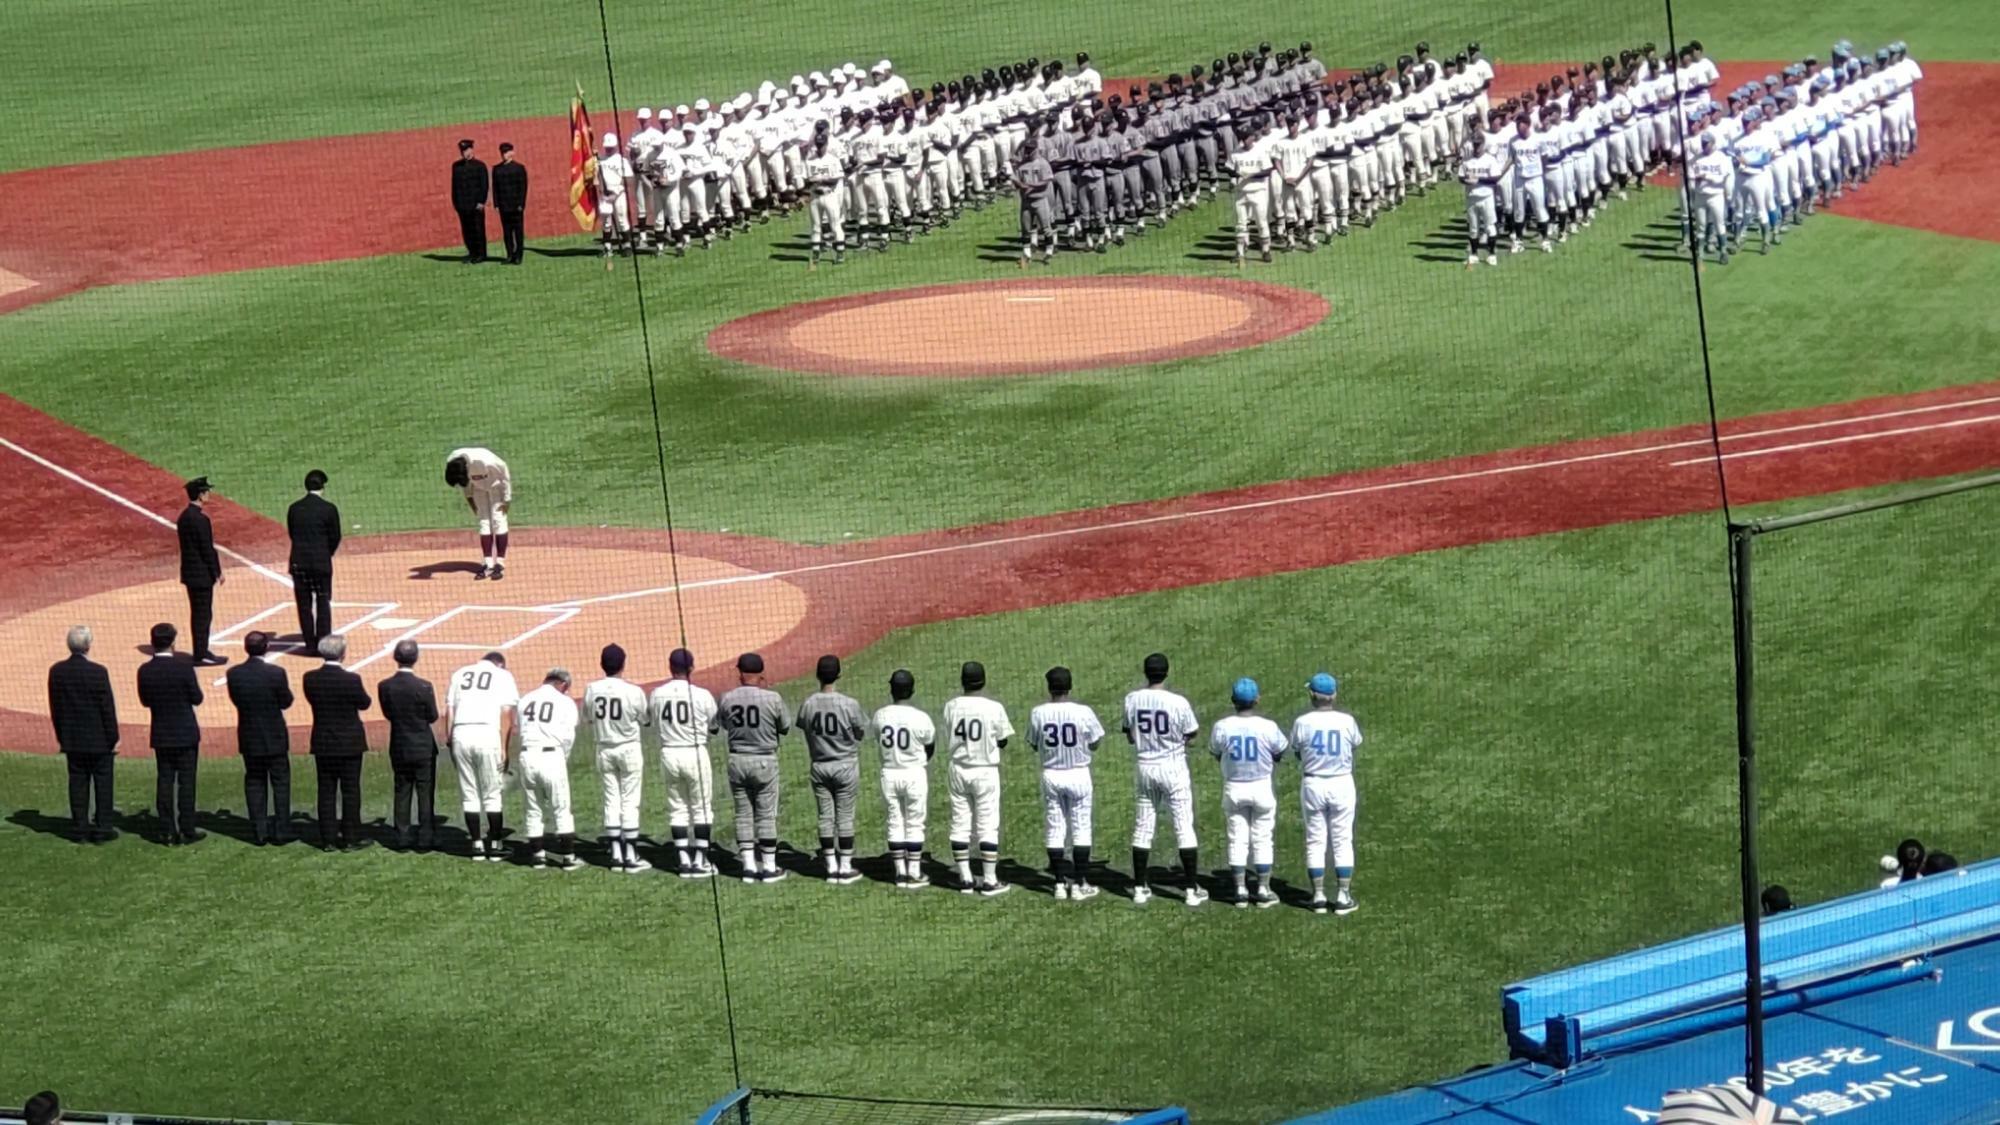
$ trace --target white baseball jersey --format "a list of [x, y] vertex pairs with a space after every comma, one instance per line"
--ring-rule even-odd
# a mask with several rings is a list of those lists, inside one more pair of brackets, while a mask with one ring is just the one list
[[1261, 142], [1239, 149], [1227, 159], [1236, 180], [1236, 188], [1240, 191], [1263, 191], [1268, 185], [1268, 176], [1274, 167], [1271, 149], [1267, 144]]
[[567, 753], [573, 746], [578, 724], [578, 709], [574, 700], [554, 685], [545, 683], [521, 698], [518, 705], [520, 733], [523, 748], [555, 748]]
[[1272, 146], [1273, 161], [1280, 175], [1288, 181], [1294, 181], [1305, 175], [1317, 150], [1318, 146], [1310, 135], [1303, 132], [1297, 137], [1287, 136], [1280, 137]]
[[1506, 158], [1497, 152], [1483, 148], [1478, 154], [1463, 161], [1460, 166], [1458, 175], [1464, 185], [1468, 202], [1479, 202], [1493, 198], [1497, 181], [1504, 173], [1507, 167]]
[[1183, 759], [1190, 738], [1199, 731], [1199, 723], [1188, 700], [1177, 693], [1162, 687], [1148, 687], [1133, 691], [1125, 697], [1123, 708], [1123, 730], [1133, 741], [1137, 759], [1141, 762], [1164, 761]]
[[448, 453], [447, 462], [465, 457], [468, 478], [465, 490], [499, 491], [501, 500], [511, 501], [511, 476], [507, 463], [490, 450], [480, 447], [462, 447]]
[[447, 694], [447, 706], [453, 726], [498, 726], [504, 714], [515, 709], [521, 699], [516, 683], [509, 670], [484, 660], [480, 660], [459, 670], [452, 675]]
[[845, 167], [830, 143], [826, 151], [809, 157], [806, 162], [806, 176], [816, 190], [823, 192], [836, 190], [844, 179]]
[[987, 697], [970, 695], [955, 697], [946, 704], [942, 716], [948, 742], [951, 762], [956, 766], [972, 768], [998, 766], [1000, 758], [1000, 742], [1012, 737], [1015, 732], [1002, 703]]
[[1539, 179], [1543, 176], [1544, 154], [1547, 138], [1545, 134], [1531, 132], [1527, 137], [1516, 135], [1509, 144], [1510, 161], [1519, 180]]
[[1354, 748], [1363, 741], [1358, 725], [1350, 714], [1334, 710], [1312, 710], [1300, 715], [1293, 724], [1290, 740], [1300, 756], [1302, 773], [1308, 777], [1328, 777], [1352, 774]]
[[1090, 765], [1093, 749], [1103, 738], [1104, 730], [1094, 711], [1081, 703], [1065, 700], [1042, 703], [1031, 710], [1029, 720], [1028, 741], [1040, 752], [1044, 770], [1085, 768]]
[[604, 193], [609, 196], [621, 195], [633, 178], [633, 168], [629, 158], [615, 151], [599, 156], [597, 166], [598, 178]]
[[1719, 149], [1704, 154], [1693, 161], [1690, 171], [1694, 182], [1702, 194], [1719, 197], [1725, 194], [1732, 174], [1731, 159]]
[[935, 744], [935, 724], [926, 712], [912, 705], [899, 703], [886, 706], [875, 712], [872, 721], [883, 769], [920, 769], [926, 766], [928, 759], [927, 748]]
[[685, 680], [673, 679], [662, 684], [653, 691], [650, 700], [651, 719], [658, 732], [662, 749], [692, 749], [705, 747], [709, 735], [715, 730], [716, 701], [710, 692]]
[[650, 725], [651, 713], [645, 692], [637, 685], [617, 676], [597, 680], [587, 687], [584, 698], [584, 711], [592, 726], [595, 743], [601, 747], [626, 745], [639, 741], [643, 727]]
[[1253, 782], [1271, 778], [1276, 762], [1289, 747], [1285, 736], [1274, 722], [1260, 715], [1235, 714], [1217, 721], [1212, 731], [1210, 742], [1211, 753], [1220, 760], [1224, 779], [1228, 782]]

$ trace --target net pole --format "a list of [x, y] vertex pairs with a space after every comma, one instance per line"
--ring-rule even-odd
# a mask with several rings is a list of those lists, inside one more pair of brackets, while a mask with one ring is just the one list
[[1744, 940], [1746, 1081], [1754, 1094], [1764, 1094], [1764, 1033], [1761, 954], [1761, 902], [1757, 844], [1757, 788], [1755, 763], [1753, 630], [1751, 570], [1755, 532], [1751, 527], [1731, 524], [1730, 537], [1738, 757], [1740, 866]]

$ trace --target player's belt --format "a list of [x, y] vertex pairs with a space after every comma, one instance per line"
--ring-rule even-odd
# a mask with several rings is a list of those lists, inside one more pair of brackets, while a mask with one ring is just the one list
[[559, 748], [550, 744], [549, 746], [534, 746], [523, 748], [528, 751], [557, 751]]

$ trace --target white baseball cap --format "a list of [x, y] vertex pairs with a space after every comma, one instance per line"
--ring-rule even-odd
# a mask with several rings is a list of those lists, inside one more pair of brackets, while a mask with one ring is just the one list
[[824, 86], [829, 84], [828, 80], [824, 73], [819, 71], [815, 71], [810, 74], [809, 80], [813, 86]]
[[653, 112], [650, 108], [642, 107], [637, 110], [637, 119], [641, 121], [646, 121], [652, 119]]
[[604, 134], [602, 141], [602, 146], [608, 148], [613, 148], [617, 147], [618, 139], [615, 133], [608, 132]]
[[696, 111], [705, 112], [711, 108], [709, 101], [705, 99], [697, 99], [693, 106]]
[[775, 91], [776, 85], [769, 80], [765, 80], [758, 86], [758, 93], [763, 94], [769, 93]]
[[793, 87], [798, 87], [806, 85], [807, 80], [804, 76], [796, 74], [790, 78], [789, 85]]
[[690, 107], [685, 104], [677, 105], [675, 112], [677, 116], [684, 117], [690, 113]]
[[849, 76], [855, 76], [861, 73], [856, 65], [852, 62], [847, 62], [842, 65], [841, 69], [843, 73]]
[[884, 72], [892, 69], [892, 63], [887, 59], [882, 59], [872, 68], [873, 72]]

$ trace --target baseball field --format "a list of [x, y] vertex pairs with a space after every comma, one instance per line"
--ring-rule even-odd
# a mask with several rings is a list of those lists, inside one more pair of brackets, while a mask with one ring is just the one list
[[[1738, 909], [1731, 603], [1724, 517], [1791, 512], [2000, 467], [2000, 15], [1980, 0], [1648, 3], [1182, 4], [856, 2], [678, 6], [526, 0], [470, 5], [13, 2], [0, 153], [0, 900], [11, 905], [0, 1106], [51, 1086], [86, 1108], [327, 1122], [685, 1120], [734, 1086], [1014, 1105], [1188, 1106], [1198, 1122], [1272, 1122], [1501, 1058], [1496, 992], [1505, 981], [1730, 922]], [[581, 84], [596, 130], [631, 131], [635, 111], [885, 57], [916, 86], [1021, 58], [1090, 55], [1111, 89], [1248, 47], [1308, 41], [1335, 72], [1478, 40], [1504, 91], [1627, 47], [1701, 40], [1731, 86], [1848, 39], [1865, 50], [1900, 39], [1920, 63], [1918, 150], [1760, 253], [1696, 271], [1676, 245], [1675, 188], [1659, 179], [1554, 249], [1463, 269], [1464, 195], [1449, 182], [1321, 249], [1235, 269], [1226, 193], [1117, 248], [1017, 270], [1017, 208], [1004, 197], [910, 243], [807, 270], [803, 216], [786, 216], [685, 256], [601, 259], [568, 208], [569, 99]], [[974, 659], [1020, 725], [1058, 663], [1112, 731], [1095, 763], [1099, 899], [1056, 901], [1043, 871], [1039, 762], [1018, 744], [1003, 759], [1002, 898], [892, 888], [874, 762], [864, 754], [858, 886], [821, 883], [804, 749], [782, 746], [782, 885], [613, 876], [594, 846], [574, 873], [468, 862], [450, 843], [433, 854], [252, 847], [223, 668], [202, 669], [201, 845], [156, 843], [153, 764], [133, 680], [153, 621], [187, 622], [173, 527], [186, 478], [208, 476], [227, 582], [215, 591], [218, 651], [238, 662], [248, 629], [292, 630], [284, 511], [315, 467], [344, 516], [334, 619], [371, 688], [400, 637], [418, 640], [429, 679], [500, 647], [525, 688], [559, 663], [587, 682], [613, 640], [649, 686], [683, 642], [718, 695], [753, 649], [795, 706], [821, 652], [843, 656], [843, 686], [872, 711], [901, 667], [933, 716]], [[1971, 861], [2000, 851], [1988, 805], [2000, 496], [1993, 489], [1875, 515], [1773, 558], [1764, 606], [1765, 872], [1804, 903], [1868, 886], [1876, 857], [1910, 834]], [[1281, 725], [1306, 706], [1306, 677], [1326, 669], [1362, 728], [1353, 915], [1316, 916], [1306, 903], [1295, 764], [1279, 767], [1276, 911], [1129, 899], [1132, 770], [1117, 708], [1157, 649], [1206, 727], [1248, 675]], [[43, 679], [74, 623], [91, 624], [120, 702], [119, 840], [75, 844]], [[530, 175], [525, 263], [463, 266], [447, 188], [457, 139], [512, 143]], [[502, 454], [516, 487], [507, 580], [479, 583], [480, 544], [442, 463], [463, 445]], [[1226, 873], [1220, 782], [1204, 741], [1191, 756], [1203, 871]], [[602, 824], [588, 733], [570, 757], [579, 834]], [[366, 819], [386, 840], [391, 771], [378, 753], [363, 768]], [[646, 778], [644, 851], [667, 837], [657, 769]], [[946, 860], [943, 761], [934, 766], [929, 852]], [[315, 802], [312, 768], [299, 757], [292, 797], [303, 831]], [[457, 787], [440, 765], [439, 811], [457, 823]]]

